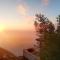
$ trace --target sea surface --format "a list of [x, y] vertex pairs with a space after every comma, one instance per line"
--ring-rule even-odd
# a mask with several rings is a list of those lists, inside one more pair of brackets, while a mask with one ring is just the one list
[[35, 32], [33, 31], [27, 31], [13, 30], [6, 30], [8, 31], [0, 32], [0, 47], [1, 47], [11, 52], [17, 56], [19, 56], [23, 55], [23, 49], [25, 49], [30, 48], [34, 46], [35, 36]]

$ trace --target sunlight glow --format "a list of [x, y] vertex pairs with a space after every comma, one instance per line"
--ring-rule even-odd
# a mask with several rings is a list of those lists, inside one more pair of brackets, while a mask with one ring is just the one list
[[2, 24], [0, 24], [0, 32], [3, 32], [5, 28], [6, 27]]

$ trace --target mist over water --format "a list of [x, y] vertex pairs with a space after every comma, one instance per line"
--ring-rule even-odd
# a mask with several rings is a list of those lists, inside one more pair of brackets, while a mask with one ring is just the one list
[[1, 47], [13, 53], [17, 56], [21, 56], [23, 53], [23, 49], [26, 49], [30, 47], [33, 47], [33, 45], [35, 38], [34, 39], [35, 35], [34, 31], [16, 31], [12, 30], [10, 31], [5, 31], [1, 33], [0, 34], [0, 47]]

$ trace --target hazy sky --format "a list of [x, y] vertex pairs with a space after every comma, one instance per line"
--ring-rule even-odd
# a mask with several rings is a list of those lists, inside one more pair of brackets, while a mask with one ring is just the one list
[[15, 29], [28, 30], [33, 29], [33, 22], [34, 16], [36, 13], [40, 13], [40, 12], [44, 14], [48, 17], [53, 21], [58, 14], [60, 14], [59, 11], [60, 13], [60, 0], [0, 0], [0, 25], [1, 29]]

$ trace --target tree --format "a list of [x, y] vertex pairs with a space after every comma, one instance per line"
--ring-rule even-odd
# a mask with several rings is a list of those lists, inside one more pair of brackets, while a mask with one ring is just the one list
[[57, 20], [58, 24], [57, 28], [57, 32], [60, 32], [60, 15], [58, 15]]
[[[37, 31], [36, 31], [39, 38], [37, 39], [36, 40], [41, 43], [39, 45], [40, 50], [39, 51], [40, 56], [40, 60], [60, 60], [60, 40], [59, 42], [60, 38], [60, 33], [58, 33], [59, 29], [57, 27], [57, 33], [55, 32], [55, 28], [54, 24], [50, 21], [49, 21], [47, 17], [43, 17], [45, 16], [41, 14], [36, 14], [36, 17], [35, 24], [34, 24]], [[60, 15], [58, 20], [59, 20], [60, 23]]]

